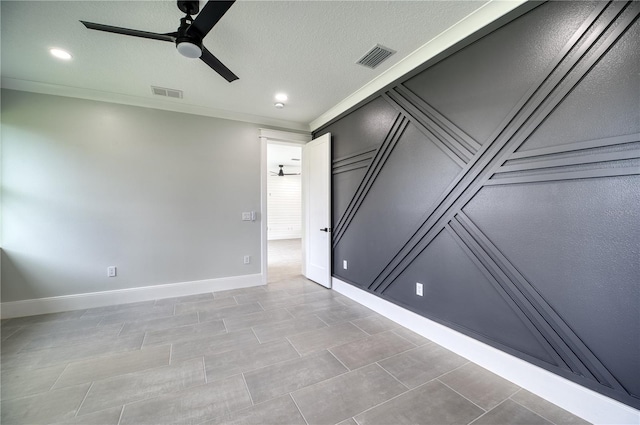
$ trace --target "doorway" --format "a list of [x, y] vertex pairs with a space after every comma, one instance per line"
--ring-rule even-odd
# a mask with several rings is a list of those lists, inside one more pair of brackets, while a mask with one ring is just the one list
[[269, 141], [267, 145], [267, 175], [266, 179], [267, 193], [267, 283], [271, 283], [302, 276], [302, 172], [301, 161], [302, 149], [300, 145], [281, 142]]
[[[304, 239], [304, 228], [302, 224], [302, 210], [297, 214], [297, 218], [301, 223], [300, 233], [295, 233], [297, 227], [293, 224], [287, 226], [286, 222], [278, 224], [278, 228], [271, 218], [271, 213], [274, 208], [274, 203], [268, 208], [269, 198], [268, 181], [285, 182], [287, 177], [301, 179], [301, 175], [294, 176], [298, 173], [302, 173], [301, 166], [302, 147], [311, 140], [311, 135], [268, 129], [260, 129], [259, 134], [261, 146], [261, 211], [263, 215], [261, 219], [261, 271], [263, 284], [297, 276], [304, 275], [303, 249], [300, 239]], [[284, 156], [268, 162], [268, 151], [274, 148]], [[284, 203], [276, 203], [277, 207], [291, 214], [292, 208], [286, 209]], [[280, 147], [296, 148], [300, 151], [289, 151], [286, 155]], [[283, 165], [283, 176], [273, 176], [281, 171], [279, 165]], [[301, 201], [296, 208], [302, 209]], [[271, 227], [271, 242], [268, 227]], [[273, 154], [274, 159], [279, 157]]]

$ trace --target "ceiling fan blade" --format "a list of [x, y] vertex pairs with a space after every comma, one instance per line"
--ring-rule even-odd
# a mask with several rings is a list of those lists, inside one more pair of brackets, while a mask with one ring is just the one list
[[239, 78], [212, 54], [205, 48], [203, 46], [202, 53], [200, 59], [208, 65], [214, 70], [218, 73], [229, 82], [239, 79]]
[[204, 38], [213, 27], [222, 17], [233, 4], [236, 0], [228, 1], [216, 1], [212, 0], [207, 2], [207, 3], [198, 14], [192, 24], [189, 30], [195, 29]]
[[171, 33], [161, 34], [137, 30], [118, 27], [106, 25], [83, 21], [79, 21], [82, 23], [89, 29], [131, 36], [144, 38], [171, 42], [175, 42], [177, 33]]

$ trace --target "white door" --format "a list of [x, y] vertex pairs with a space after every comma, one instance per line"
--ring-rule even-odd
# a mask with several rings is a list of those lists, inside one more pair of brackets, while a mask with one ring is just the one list
[[303, 269], [304, 274], [307, 278], [331, 289], [331, 139], [331, 135], [327, 133], [303, 146], [302, 160], [304, 233], [303, 242], [305, 263]]

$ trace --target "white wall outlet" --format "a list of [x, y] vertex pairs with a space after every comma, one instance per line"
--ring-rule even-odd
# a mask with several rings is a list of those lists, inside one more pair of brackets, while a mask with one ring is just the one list
[[251, 221], [252, 219], [252, 213], [250, 212], [242, 212], [242, 221]]
[[251, 259], [250, 255], [245, 255], [243, 259], [243, 263], [246, 264], [250, 264]]
[[416, 295], [421, 296], [423, 296], [423, 284], [418, 282], [416, 284]]
[[115, 266], [109, 266], [107, 269], [107, 276], [110, 277], [116, 277], [117, 275], [117, 267]]
[[348, 269], [348, 265], [347, 260], [343, 260], [343, 269], [346, 269], [344, 270]]

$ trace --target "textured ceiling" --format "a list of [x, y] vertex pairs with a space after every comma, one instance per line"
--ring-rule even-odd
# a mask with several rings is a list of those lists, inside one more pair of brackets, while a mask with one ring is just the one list
[[[484, 1], [237, 1], [204, 40], [204, 45], [241, 78], [229, 84], [200, 61], [183, 58], [170, 43], [86, 30], [79, 20], [163, 33], [175, 31], [182, 15], [174, 1], [16, 1], [3, 1], [1, 7], [2, 87], [18, 88], [156, 107], [215, 116], [232, 117], [289, 128], [308, 129], [309, 123], [437, 35], [482, 6]], [[398, 51], [374, 71], [357, 65], [356, 61], [377, 43]], [[183, 90], [185, 98], [178, 100], [156, 97], [151, 94], [151, 85]], [[49, 47], [60, 47], [70, 51], [74, 58], [68, 63], [53, 59], [48, 52]], [[274, 94], [282, 91], [290, 95], [284, 109], [274, 109]]]

